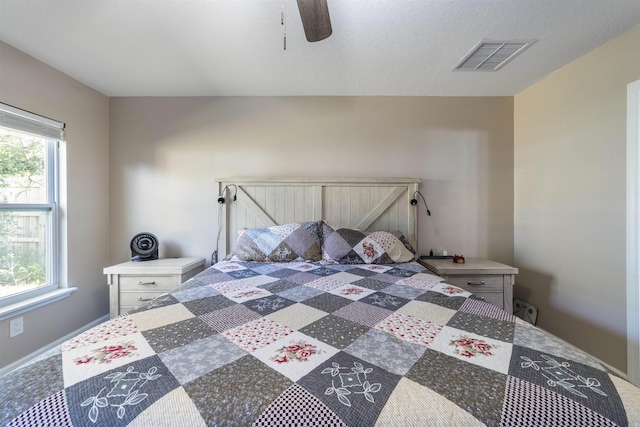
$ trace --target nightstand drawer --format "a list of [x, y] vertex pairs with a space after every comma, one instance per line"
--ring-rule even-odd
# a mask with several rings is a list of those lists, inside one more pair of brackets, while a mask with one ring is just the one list
[[503, 293], [504, 280], [502, 275], [485, 275], [473, 276], [445, 276], [446, 282], [447, 283], [457, 286], [465, 290], [473, 293], [498, 292]]
[[121, 291], [145, 291], [164, 290], [169, 291], [176, 287], [176, 276], [147, 276], [133, 275], [129, 276], [125, 275], [120, 275], [119, 278]]
[[120, 303], [122, 307], [137, 307], [151, 300], [156, 297], [167, 292], [122, 292], [120, 295]]

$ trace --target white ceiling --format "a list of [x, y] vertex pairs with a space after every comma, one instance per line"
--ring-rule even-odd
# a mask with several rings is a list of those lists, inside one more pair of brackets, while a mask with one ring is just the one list
[[[266, 96], [307, 95], [508, 96], [513, 95], [591, 50], [640, 24], [640, 0], [328, 0], [333, 30], [331, 38], [315, 43], [306, 42], [295, 0], [0, 0], [0, 40], [25, 52], [108, 96]], [[497, 72], [474, 72], [452, 71], [455, 65], [482, 39], [501, 40], [538, 39], [535, 44]], [[282, 7], [286, 9], [287, 49], [283, 51], [283, 27], [279, 21]], [[640, 55], [640, 48], [629, 55]]]

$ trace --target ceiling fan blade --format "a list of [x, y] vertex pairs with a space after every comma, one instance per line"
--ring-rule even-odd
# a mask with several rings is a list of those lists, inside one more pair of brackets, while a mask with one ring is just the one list
[[297, 0], [299, 10], [306, 37], [309, 42], [314, 42], [322, 40], [328, 37], [332, 34], [332, 30], [327, 2], [327, 0]]

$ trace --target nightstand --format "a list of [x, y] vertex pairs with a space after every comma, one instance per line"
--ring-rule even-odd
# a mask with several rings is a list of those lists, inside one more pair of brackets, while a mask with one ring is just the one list
[[203, 270], [205, 261], [203, 258], [166, 258], [148, 261], [131, 261], [104, 268], [103, 272], [107, 277], [108, 284], [110, 288], [110, 314], [112, 318], [135, 308], [159, 295], [175, 290], [184, 282]]
[[486, 259], [474, 258], [467, 258], [464, 264], [453, 263], [452, 259], [419, 259], [419, 263], [446, 280], [447, 283], [457, 286], [482, 298], [486, 301], [502, 308], [509, 313], [513, 313], [513, 287], [515, 283], [515, 275], [518, 274], [518, 269], [510, 266]]

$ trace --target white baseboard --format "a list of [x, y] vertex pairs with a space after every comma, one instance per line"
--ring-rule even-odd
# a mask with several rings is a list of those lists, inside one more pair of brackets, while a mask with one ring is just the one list
[[627, 374], [612, 366], [596, 358], [602, 365], [610, 371], [612, 372], [619, 377], [628, 381], [629, 381], [628, 375]]
[[109, 319], [109, 315], [105, 315], [82, 327], [49, 344], [22, 358], [0, 369], [0, 377], [38, 357], [43, 354], [79, 334]]

